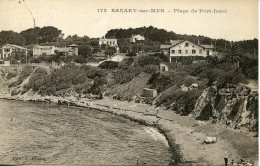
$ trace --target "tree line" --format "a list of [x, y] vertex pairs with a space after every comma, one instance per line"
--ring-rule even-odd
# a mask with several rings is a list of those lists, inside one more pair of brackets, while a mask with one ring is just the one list
[[146, 42], [158, 42], [161, 44], [170, 44], [170, 39], [175, 40], [187, 40], [196, 43], [200, 42], [200, 44], [208, 44], [208, 45], [212, 44], [216, 46], [216, 50], [220, 52], [224, 52], [228, 49], [226, 48], [229, 47], [233, 44], [239, 46], [240, 50], [244, 52], [248, 52], [257, 54], [258, 46], [258, 40], [256, 39], [250, 40], [246, 40], [235, 42], [230, 41], [223, 39], [213, 39], [205, 36], [199, 35], [200, 36], [193, 35], [181, 34], [177, 34], [171, 31], [167, 31], [163, 29], [159, 29], [155, 27], [151, 26], [147, 27], [144, 26], [144, 27], [123, 29], [112, 29], [107, 32], [105, 36], [108, 38], [114, 37], [118, 39], [123, 39], [130, 38], [133, 34], [137, 34], [144, 35], [146, 39]]
[[[181, 34], [177, 34], [171, 31], [167, 31], [163, 29], [159, 29], [150, 25], [149, 27], [145, 27], [122, 29], [111, 29], [106, 33], [105, 37], [110, 38], [114, 37], [118, 39], [118, 43], [120, 50], [124, 53], [128, 53], [132, 52], [136, 53], [141, 50], [145, 52], [160, 52], [160, 44], [170, 44], [170, 39], [177, 40], [187, 40], [195, 43], [200, 42], [200, 44], [214, 44], [216, 47], [216, 51], [221, 52], [226, 52], [230, 46], [234, 45], [238, 46], [240, 51], [244, 53], [248, 53], [252, 55], [257, 55], [258, 45], [258, 39], [249, 40], [245, 40], [236, 42], [229, 41], [222, 39], [214, 39], [207, 37], [199, 35], [200, 36]], [[80, 37], [76, 35], [70, 35], [63, 40], [64, 35], [61, 30], [55, 27], [51, 26], [47, 26], [40, 28], [41, 27], [32, 28], [22, 31], [19, 33], [12, 31], [0, 31], [0, 45], [3, 45], [9, 43], [11, 44], [24, 45], [28, 46], [34, 44], [49, 45], [62, 46], [69, 45], [73, 43], [79, 46], [89, 46], [89, 48], [85, 49], [89, 51], [91, 47], [94, 51], [94, 53], [100, 51], [97, 38], [90, 38], [87, 36]], [[129, 39], [133, 34], [139, 34], [145, 36], [145, 41], [142, 43], [131, 43]], [[84, 48], [82, 50], [84, 51]]]

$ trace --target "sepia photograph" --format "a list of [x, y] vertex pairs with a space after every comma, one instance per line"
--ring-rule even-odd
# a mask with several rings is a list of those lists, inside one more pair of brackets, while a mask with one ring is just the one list
[[254, 166], [259, 166], [258, 120], [258, 0], [54, 0], [0, 0], [0, 165], [68, 165], [105, 166], [109, 165], [128, 166]]

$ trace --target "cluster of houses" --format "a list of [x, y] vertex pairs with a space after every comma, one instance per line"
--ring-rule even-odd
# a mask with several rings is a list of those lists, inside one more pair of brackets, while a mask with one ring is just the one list
[[[201, 57], [212, 56], [215, 54], [214, 49], [214, 45], [204, 45], [199, 43], [195, 43], [185, 40], [170, 40], [170, 44], [168, 45], [162, 45], [161, 44], [160, 49], [164, 54], [169, 56], [169, 58], [170, 62], [174, 62], [175, 58], [182, 57], [197, 56]], [[4, 59], [18, 52], [23, 52], [26, 56], [28, 53], [28, 51], [32, 51], [33, 56], [36, 57], [42, 55], [53, 55], [57, 53], [61, 53], [64, 55], [70, 55], [77, 56], [78, 54], [78, 46], [74, 44], [67, 46], [63, 47], [49, 46], [44, 46], [36, 45], [31, 49], [30, 49], [20, 46], [12, 44], [7, 44], [0, 48], [0, 59]], [[117, 52], [119, 52], [119, 49], [118, 42], [116, 38], [109, 38], [101, 37], [98, 42], [100, 46], [105, 45], [116, 48]], [[137, 34], [131, 36], [130, 41], [132, 43], [136, 43], [143, 42], [145, 41], [145, 37], [143, 35]]]
[[[34, 57], [42, 55], [53, 55], [56, 53], [62, 53], [65, 55], [78, 55], [78, 46], [74, 44], [73, 44], [68, 47], [63, 47], [47, 46], [43, 46], [35, 45], [32, 49], [33, 55]], [[24, 47], [12, 44], [6, 44], [1, 48], [0, 59], [8, 58], [10, 56], [17, 53], [22, 53], [26, 55], [27, 57], [28, 52], [32, 50]]]
[[3, 59], [8, 57], [11, 56], [11, 55], [19, 52], [20, 53], [24, 53], [26, 56], [28, 53], [29, 49], [28, 49], [24, 47], [12, 44], [8, 44], [4, 45], [1, 49], [0, 55], [0, 59]]
[[63, 47], [47, 46], [41, 46], [37, 45], [33, 47], [33, 54], [34, 58], [35, 56], [46, 55], [54, 55], [56, 53], [61, 53], [65, 55], [76, 56], [78, 55], [78, 46], [74, 44], [68, 46]]

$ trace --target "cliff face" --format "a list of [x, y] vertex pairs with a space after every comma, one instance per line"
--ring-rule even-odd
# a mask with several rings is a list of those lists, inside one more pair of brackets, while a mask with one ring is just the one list
[[258, 94], [256, 91], [251, 93], [251, 89], [246, 86], [241, 84], [235, 85], [231, 84], [227, 84], [226, 88], [219, 89], [215, 86], [212, 86], [205, 89], [201, 95], [197, 100], [193, 111], [192, 111], [191, 115], [197, 119], [202, 120], [211, 120], [215, 123], [219, 122], [220, 123], [224, 123], [232, 127], [237, 128], [244, 127], [250, 130], [257, 130], [258, 122]]

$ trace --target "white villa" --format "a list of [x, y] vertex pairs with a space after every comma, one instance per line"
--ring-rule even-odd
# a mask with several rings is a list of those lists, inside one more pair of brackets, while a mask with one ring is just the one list
[[131, 39], [130, 37], [130, 42], [136, 43], [134, 42], [138, 41], [144, 41], [145, 39], [146, 38], [142, 35], [136, 34], [138, 35], [132, 35]]
[[11, 56], [11, 55], [19, 52], [20, 53], [24, 53], [26, 55], [28, 54], [28, 50], [30, 49], [24, 48], [24, 47], [12, 44], [7, 44], [5, 45], [1, 48], [0, 59], [3, 59], [8, 57]]
[[39, 56], [44, 54], [47, 55], [54, 55], [56, 47], [54, 46], [41, 46], [37, 45], [33, 47], [33, 56]]
[[109, 39], [102, 37], [104, 38], [100, 38], [99, 41], [99, 45], [101, 46], [103, 44], [108, 45], [114, 47], [118, 46], [117, 41], [117, 39]]
[[37, 45], [33, 47], [33, 56], [46, 55], [53, 55], [58, 52], [59, 53], [64, 53], [66, 55], [78, 55], [78, 46], [74, 44], [73, 44], [68, 47], [63, 47], [47, 46], [41, 46]]
[[214, 45], [204, 45], [196, 44], [186, 40], [172, 40], [170, 41], [171, 45], [161, 45], [161, 50], [164, 54], [169, 55], [170, 59], [170, 63], [174, 57], [180, 57], [199, 56], [204, 57], [208, 56], [212, 56], [214, 51]]

